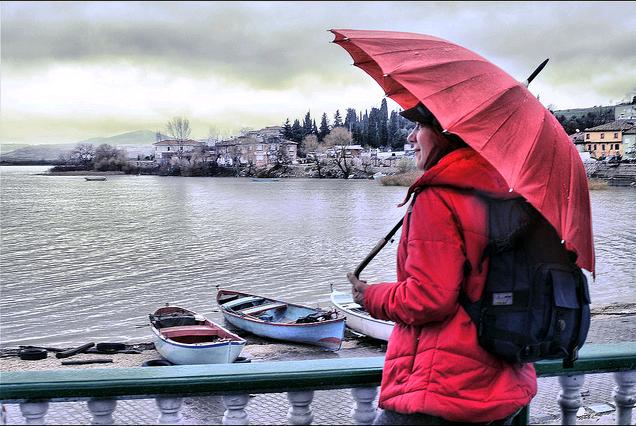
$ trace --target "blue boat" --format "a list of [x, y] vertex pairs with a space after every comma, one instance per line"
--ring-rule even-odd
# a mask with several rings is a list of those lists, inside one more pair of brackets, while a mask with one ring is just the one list
[[226, 321], [238, 328], [259, 336], [274, 339], [314, 345], [334, 351], [339, 350], [344, 339], [345, 317], [336, 311], [323, 310], [285, 302], [261, 296], [234, 291], [221, 289], [217, 293], [217, 303], [220, 307]]

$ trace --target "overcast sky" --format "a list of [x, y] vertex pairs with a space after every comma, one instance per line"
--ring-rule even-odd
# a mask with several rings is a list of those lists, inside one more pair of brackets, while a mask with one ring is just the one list
[[[549, 64], [529, 88], [545, 105], [560, 109], [615, 104], [636, 88], [636, 2], [190, 2], [6, 2], [1, 3], [1, 143], [60, 143], [139, 130], [165, 130], [166, 122], [177, 115], [190, 119], [194, 138], [206, 138], [210, 133], [227, 136], [244, 127], [258, 128], [300, 118], [309, 110], [318, 123], [324, 111], [332, 119], [336, 109], [378, 107], [384, 94], [371, 77], [352, 65], [351, 57], [333, 41], [329, 28], [371, 29], [415, 32], [437, 36], [467, 47], [495, 63], [521, 81], [543, 60], [550, 57]], [[389, 109], [399, 108], [389, 100]]]

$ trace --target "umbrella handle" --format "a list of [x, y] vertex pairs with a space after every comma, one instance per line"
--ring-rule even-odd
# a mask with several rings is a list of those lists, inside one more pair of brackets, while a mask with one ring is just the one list
[[378, 241], [378, 242], [370, 252], [357, 267], [354, 272], [355, 277], [359, 278], [361, 272], [379, 252], [393, 236], [399, 229], [403, 223], [403, 219], [400, 220], [389, 232], [386, 236]]

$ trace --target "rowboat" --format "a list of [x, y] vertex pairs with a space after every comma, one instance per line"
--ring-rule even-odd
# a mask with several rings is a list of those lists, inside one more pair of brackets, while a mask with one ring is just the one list
[[217, 302], [224, 316], [225, 320], [236, 327], [256, 335], [273, 339], [315, 345], [326, 349], [335, 351], [340, 349], [344, 336], [345, 318], [334, 311], [328, 311], [285, 302], [265, 297], [229, 290], [220, 289], [217, 293]]
[[106, 179], [106, 177], [102, 176], [98, 176], [94, 177], [85, 177], [85, 180], [88, 181], [105, 181]]
[[380, 340], [388, 341], [393, 330], [394, 324], [392, 321], [387, 321], [374, 318], [361, 306], [353, 301], [352, 293], [348, 293], [332, 290], [330, 295], [331, 301], [336, 310], [346, 317], [346, 326], [358, 333]]
[[234, 334], [203, 316], [187, 309], [175, 306], [167, 306], [157, 309], [154, 313], [149, 315], [151, 329], [153, 333], [153, 340], [156, 349], [162, 357], [175, 364], [208, 364], [233, 363], [246, 345], [246, 340]]
[[280, 180], [277, 178], [259, 178], [253, 177], [250, 179], [254, 182], [277, 182]]

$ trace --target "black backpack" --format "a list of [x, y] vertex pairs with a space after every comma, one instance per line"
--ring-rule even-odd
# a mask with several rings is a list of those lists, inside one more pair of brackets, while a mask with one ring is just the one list
[[477, 327], [480, 345], [497, 356], [514, 363], [527, 363], [545, 359], [563, 359], [564, 368], [571, 367], [586, 339], [590, 324], [590, 298], [586, 279], [582, 271], [575, 263], [575, 255], [565, 249], [555, 230], [537, 210], [522, 198], [499, 200], [481, 196], [488, 204], [489, 242], [482, 256], [490, 258], [487, 279], [482, 296], [477, 302], [471, 303], [462, 291], [460, 297], [460, 302]]

